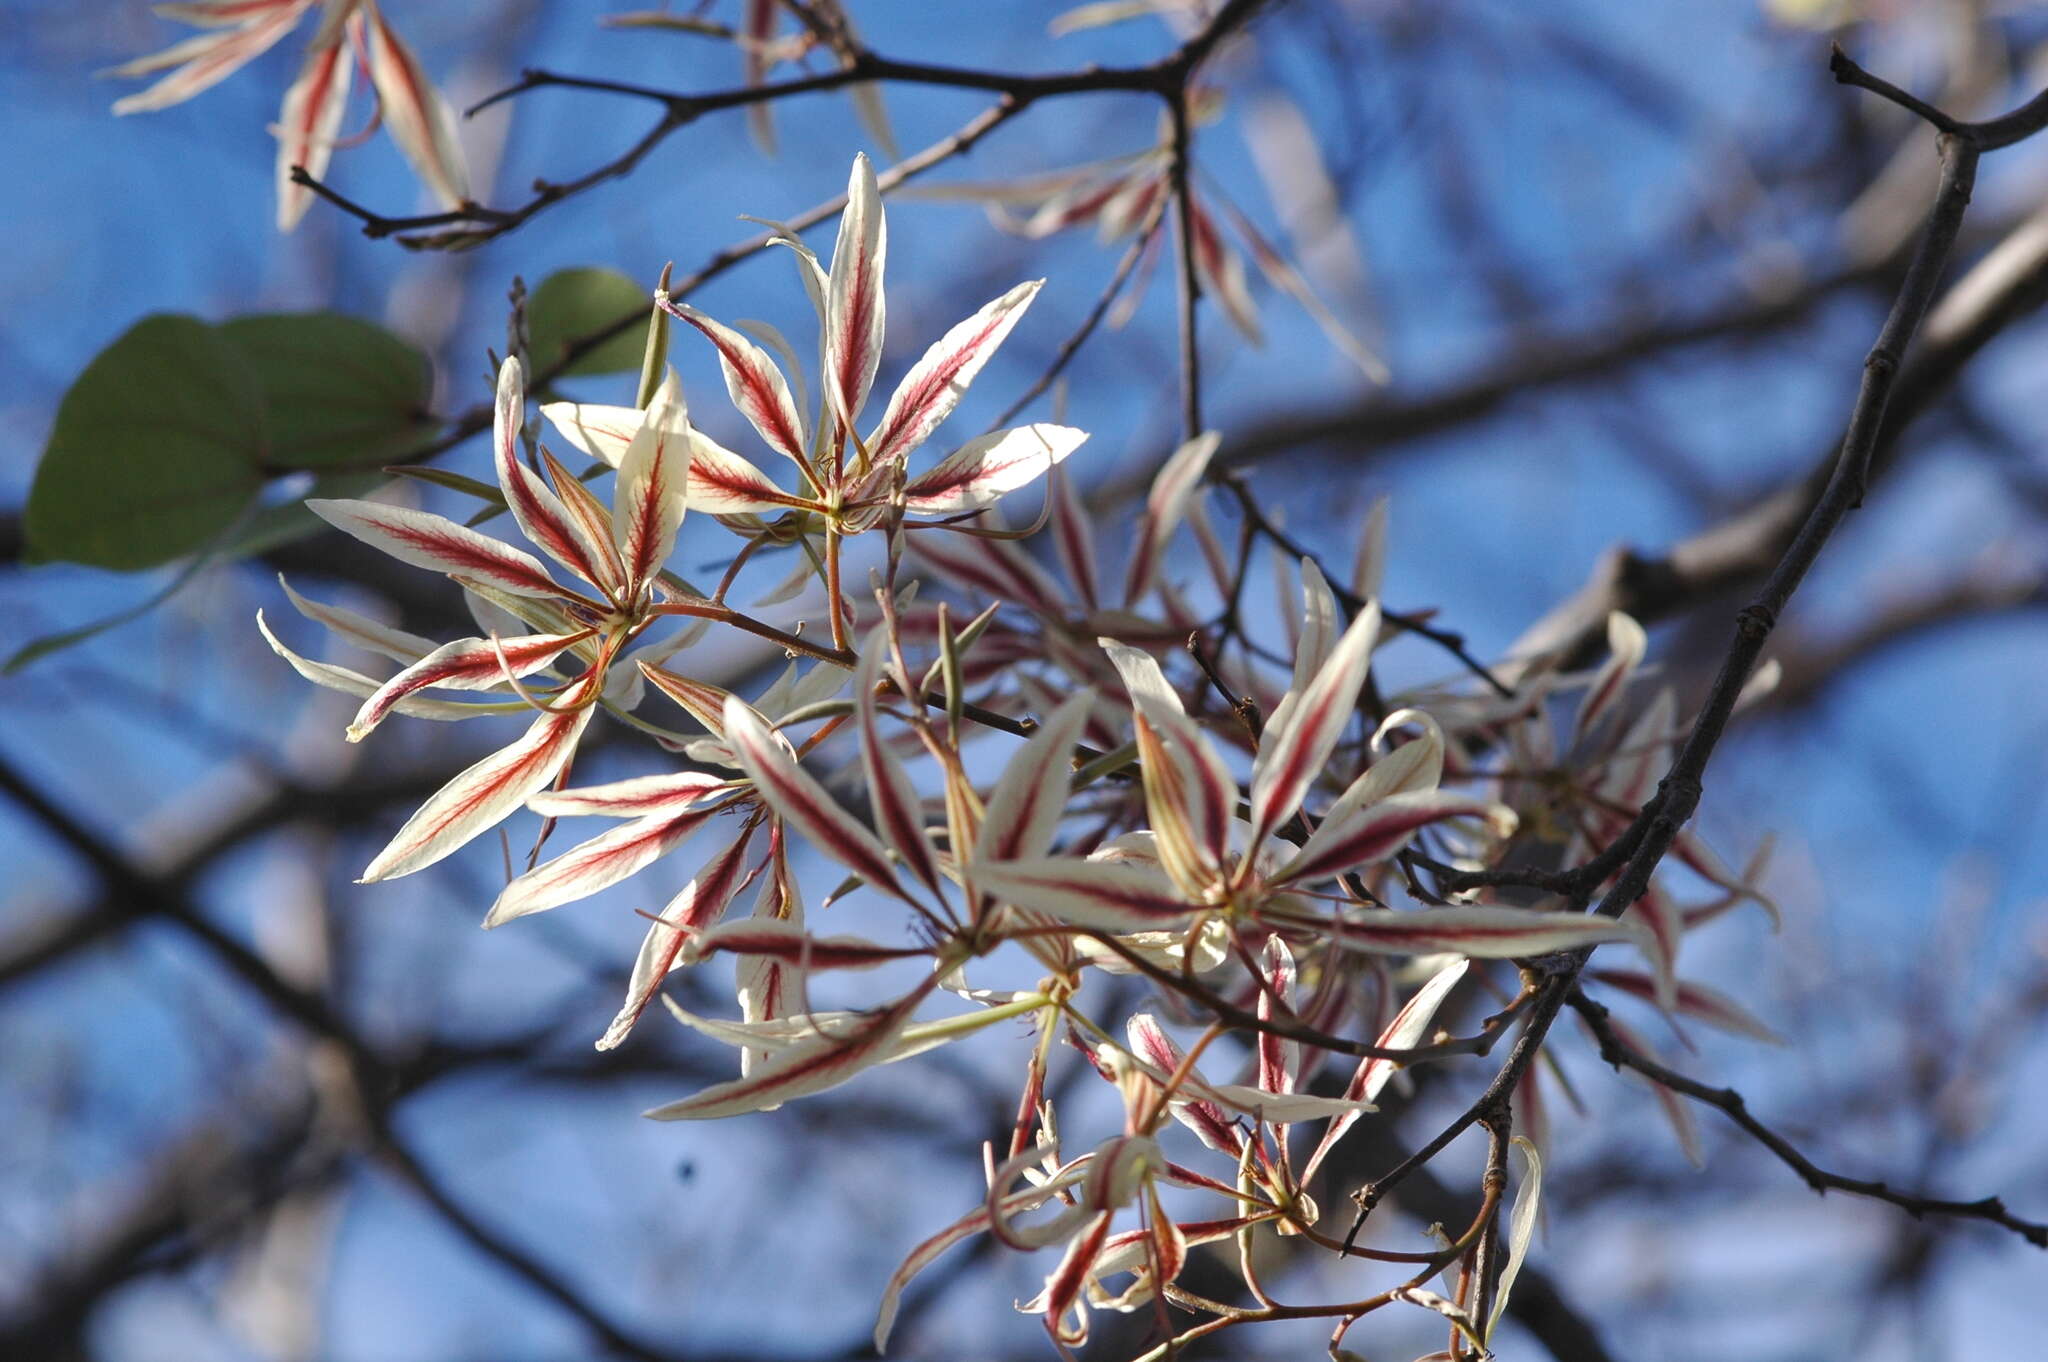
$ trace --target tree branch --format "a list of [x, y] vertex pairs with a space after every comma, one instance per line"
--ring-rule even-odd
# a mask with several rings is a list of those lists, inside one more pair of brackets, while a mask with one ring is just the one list
[[2037, 1247], [2048, 1248], [2048, 1224], [2027, 1221], [2010, 1213], [1997, 1195], [1966, 1202], [1897, 1191], [1883, 1182], [1848, 1177], [1821, 1169], [1789, 1142], [1751, 1114], [1741, 1093], [1731, 1088], [1715, 1088], [1676, 1072], [1628, 1044], [1613, 1028], [1605, 1007], [1574, 988], [1568, 1002], [1592, 1031], [1599, 1044], [1601, 1058], [1618, 1069], [1626, 1067], [1671, 1090], [1722, 1112], [1733, 1122], [1792, 1169], [1817, 1193], [1841, 1191], [1893, 1204], [1918, 1219], [1929, 1215], [1986, 1221], [2014, 1232]]

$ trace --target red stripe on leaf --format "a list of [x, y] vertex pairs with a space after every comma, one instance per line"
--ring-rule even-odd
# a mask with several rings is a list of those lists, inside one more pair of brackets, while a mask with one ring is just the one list
[[437, 571], [472, 578], [518, 595], [553, 598], [563, 594], [539, 561], [525, 553], [438, 515], [379, 503], [353, 500], [309, 499], [305, 506], [337, 528], [407, 563]]
[[[365, 870], [360, 880], [367, 882], [407, 875], [439, 861], [522, 806], [527, 797], [552, 780], [569, 758], [595, 707], [583, 706], [566, 713], [542, 713], [518, 741], [465, 769], [420, 807]], [[571, 695], [564, 702], [574, 704], [581, 696]], [[584, 686], [597, 684], [592, 677]]]
[[500, 640], [464, 639], [442, 646], [389, 680], [365, 702], [348, 728], [349, 741], [358, 741], [376, 727], [396, 704], [419, 690], [431, 687], [471, 690], [490, 688], [506, 680], [508, 665], [512, 677], [523, 677], [547, 665], [564, 651], [594, 636], [594, 629], [563, 635], [547, 634]]

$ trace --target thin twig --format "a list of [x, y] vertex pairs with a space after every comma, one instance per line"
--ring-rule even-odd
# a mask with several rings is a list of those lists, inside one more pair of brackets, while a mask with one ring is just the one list
[[1605, 1007], [1575, 988], [1569, 998], [1570, 1005], [1584, 1020], [1599, 1043], [1601, 1058], [1617, 1068], [1629, 1068], [1667, 1089], [1717, 1109], [1799, 1175], [1817, 1193], [1840, 1191], [1892, 1204], [1917, 1218], [1931, 1215], [1988, 1221], [2018, 1234], [2037, 1247], [2048, 1248], [2048, 1224], [2029, 1221], [2012, 1214], [1997, 1195], [1967, 1202], [1899, 1191], [1880, 1181], [1854, 1178], [1822, 1169], [1784, 1138], [1752, 1115], [1741, 1093], [1731, 1088], [1716, 1088], [1683, 1075], [1631, 1046], [1612, 1026]]

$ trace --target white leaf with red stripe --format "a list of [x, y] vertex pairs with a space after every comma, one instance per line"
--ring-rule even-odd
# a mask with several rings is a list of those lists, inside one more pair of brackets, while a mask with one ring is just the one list
[[[1215, 1108], [1226, 1108], [1275, 1126], [1373, 1110], [1371, 1103], [1344, 1097], [1333, 1098], [1299, 1093], [1274, 1091], [1262, 1086], [1211, 1083], [1192, 1071], [1183, 1078], [1177, 1102], [1206, 1103]], [[1178, 1049], [1167, 1042], [1168, 1051], [1177, 1057], [1173, 1065], [1160, 1064], [1145, 1052], [1159, 1049], [1157, 1041], [1133, 1031], [1134, 1050], [1143, 1056], [1138, 1063], [1155, 1083], [1163, 1086], [1177, 1066]]]
[[[1130, 1310], [1152, 1299], [1152, 1261], [1156, 1254], [1164, 1268], [1159, 1275], [1171, 1284], [1185, 1260], [1187, 1248], [1226, 1239], [1239, 1231], [1274, 1218], [1276, 1213], [1211, 1221], [1177, 1222], [1160, 1215], [1156, 1224], [1171, 1231], [1167, 1244], [1156, 1247], [1159, 1229], [1142, 1227], [1110, 1236], [1090, 1268], [1091, 1301], [1107, 1309]], [[1112, 1300], [1102, 1299], [1101, 1279], [1125, 1272], [1137, 1273], [1138, 1279], [1126, 1292]]]
[[784, 491], [746, 459], [696, 431], [690, 436], [690, 464], [688, 478], [687, 504], [693, 509], [715, 515], [773, 512], [806, 506], [810, 503]]
[[1395, 1288], [1390, 1294], [1393, 1298], [1436, 1313], [1450, 1322], [1456, 1335], [1480, 1351], [1482, 1356], [1492, 1356], [1484, 1351], [1481, 1331], [1466, 1309], [1444, 1295], [1418, 1287], [1403, 1286]]
[[941, 892], [939, 867], [926, 832], [921, 800], [901, 760], [881, 736], [877, 713], [877, 695], [889, 649], [886, 625], [879, 625], [866, 638], [855, 680], [861, 743], [861, 762], [881, 833], [912, 873], [935, 893]]
[[1616, 702], [1646, 655], [1647, 636], [1642, 626], [1631, 617], [1619, 611], [1610, 612], [1606, 623], [1610, 656], [1595, 676], [1581, 702], [1575, 721], [1574, 732], [1581, 741], [1613, 711]]
[[1371, 745], [1377, 752], [1389, 734], [1406, 726], [1420, 727], [1423, 735], [1380, 756], [1322, 815], [1324, 825], [1335, 823], [1350, 827], [1360, 818], [1362, 811], [1396, 795], [1434, 793], [1443, 773], [1444, 740], [1441, 728], [1431, 716], [1415, 709], [1400, 709], [1389, 715], [1376, 730]]
[[1195, 207], [1190, 213], [1195, 259], [1204, 292], [1215, 298], [1238, 331], [1254, 346], [1262, 344], [1263, 336], [1256, 306], [1249, 293], [1243, 259], [1222, 238], [1213, 220], [1207, 213]]
[[643, 662], [638, 665], [644, 677], [685, 710], [716, 737], [724, 737], [723, 709], [731, 693], [721, 687], [687, 677], [650, 663]]
[[498, 896], [482, 925], [487, 928], [587, 897], [625, 879], [676, 848], [711, 817], [714, 810], [691, 810], [646, 817], [622, 824], [515, 878]]
[[1625, 920], [1639, 922], [1647, 929], [1644, 940], [1644, 951], [1653, 968], [1658, 991], [1657, 1004], [1668, 1013], [1677, 1006], [1676, 960], [1686, 929], [1683, 913], [1667, 892], [1653, 883], [1623, 914]]
[[1166, 545], [1185, 514], [1188, 505], [1220, 443], [1219, 433], [1207, 432], [1180, 446], [1159, 470], [1148, 493], [1146, 512], [1140, 521], [1138, 537], [1127, 566], [1123, 600], [1128, 607], [1136, 604], [1154, 585]]
[[732, 788], [731, 782], [717, 775], [692, 771], [629, 778], [605, 784], [560, 791], [544, 791], [528, 799], [528, 808], [549, 817], [593, 815], [626, 818], [636, 818], [679, 811]]
[[605, 553], [585, 526], [573, 516], [540, 476], [525, 466], [518, 457], [519, 437], [524, 425], [523, 373], [517, 357], [508, 357], [500, 367], [493, 413], [493, 452], [495, 473], [508, 506], [525, 536], [558, 562], [594, 585], [617, 587]]
[[[172, 0], [150, 6], [151, 11], [159, 17], [201, 28], [214, 28], [245, 25], [258, 18], [282, 11], [300, 12], [309, 7], [313, 0]], [[331, 12], [322, 22], [321, 30], [336, 26]]]
[[775, 1053], [740, 1078], [712, 1086], [688, 1098], [654, 1108], [643, 1114], [657, 1120], [706, 1120], [758, 1111], [838, 1086], [885, 1059], [891, 1042], [899, 1035], [925, 990], [921, 989], [885, 1010], [868, 1016], [847, 1035], [818, 1037]]
[[[131, 61], [100, 73], [115, 77], [136, 77], [175, 66], [176, 70], [145, 90], [118, 100], [111, 108], [118, 115], [160, 110], [190, 98], [216, 84], [276, 44], [295, 25], [312, 0], [287, 0], [260, 7], [269, 13], [254, 12], [231, 31], [195, 35], [158, 52]], [[224, 18], [199, 21], [212, 25], [235, 22]]]
[[[615, 468], [643, 426], [648, 414], [639, 408], [559, 402], [542, 404], [540, 413], [566, 441], [581, 452]], [[688, 432], [687, 411], [678, 400], [667, 417], [677, 432]]]
[[[1205, 1145], [1235, 1158], [1243, 1152], [1243, 1138], [1217, 1103], [1182, 1091], [1170, 1104], [1171, 1115], [1194, 1133]], [[1137, 1013], [1126, 1024], [1126, 1038], [1132, 1053], [1153, 1069], [1169, 1075], [1179, 1069], [1184, 1054], [1149, 1013]]]
[[615, 541], [615, 526], [611, 510], [545, 446], [537, 446], [544, 474], [576, 532], [579, 540], [603, 575], [597, 580], [623, 595], [627, 576]]
[[1082, 603], [1092, 612], [1100, 607], [1100, 579], [1093, 523], [1078, 495], [1076, 481], [1070, 473], [1056, 471], [1050, 474], [1053, 503], [1051, 522], [1054, 546], [1065, 573], [1078, 592]]
[[[1301, 562], [1302, 595], [1304, 604], [1302, 625], [1295, 643], [1295, 654], [1289, 696], [1302, 694], [1328, 659], [1337, 636], [1338, 605], [1322, 572], [1313, 559], [1305, 558]], [[1276, 709], [1269, 723], [1279, 723], [1280, 712]]]
[[730, 400], [770, 447], [802, 465], [805, 453], [804, 427], [789, 385], [780, 368], [762, 348], [746, 336], [718, 322], [692, 306], [657, 295], [661, 306], [705, 335], [716, 348]]
[[1320, 934], [1337, 945], [1361, 952], [1412, 955], [1446, 952], [1473, 958], [1518, 958], [1615, 942], [1641, 943], [1643, 931], [1638, 925], [1594, 914], [1542, 912], [1497, 906], [1460, 906], [1413, 911], [1372, 910], [1337, 920], [1289, 914], [1269, 908], [1267, 916], [1272, 925]]
[[[1258, 989], [1257, 1011], [1261, 1021], [1294, 1020], [1292, 994], [1296, 976], [1295, 960], [1285, 942], [1277, 935], [1268, 938], [1264, 950], [1265, 984]], [[1293, 1093], [1302, 1060], [1300, 1042], [1263, 1030], [1257, 1037], [1258, 1089], [1270, 1093]]]
[[867, 969], [907, 958], [924, 957], [931, 952], [924, 946], [891, 947], [852, 935], [815, 936], [792, 922], [758, 918], [725, 922], [692, 938], [685, 949], [686, 964], [720, 953], [770, 957], [808, 970]]
[[1111, 660], [1134, 703], [1143, 714], [1157, 725], [1167, 724], [1174, 716], [1185, 720], [1186, 710], [1178, 695], [1167, 681], [1156, 659], [1141, 650], [1107, 637], [1096, 640]]
[[[809, 1003], [805, 972], [765, 957], [741, 957], [735, 970], [735, 992], [745, 1022], [760, 1028], [775, 1023], [825, 1024]], [[751, 916], [757, 921], [786, 921], [801, 926], [806, 918], [801, 893], [788, 868], [786, 831], [779, 823], [769, 823], [770, 850]], [[769, 1047], [741, 1040], [740, 1072], [744, 1077], [769, 1056]], [[670, 1010], [687, 1022], [688, 1018], [670, 1002]]]
[[1291, 817], [1324, 767], [1355, 710], [1358, 694], [1366, 676], [1379, 624], [1378, 603], [1370, 601], [1347, 629], [1322, 667], [1314, 674], [1306, 690], [1290, 696], [1292, 704], [1283, 704], [1284, 713], [1266, 728], [1253, 769], [1251, 788], [1252, 846], [1258, 846]]
[[[885, 1351], [898, 1311], [900, 1296], [913, 1277], [954, 1245], [991, 1228], [994, 1217], [985, 1205], [951, 1224], [913, 1248], [889, 1279], [880, 1302], [873, 1338], [878, 1353]], [[1085, 1176], [1085, 1165], [1024, 1190], [1008, 1193], [997, 1200], [997, 1214], [1008, 1217], [1033, 1211]]]
[[852, 169], [829, 276], [825, 312], [826, 385], [827, 402], [850, 430], [868, 394], [880, 362], [885, 326], [884, 281], [887, 235], [880, 193], [871, 164], [864, 153], [857, 155]]
[[[1326, 821], [1348, 816], [1353, 810], [1369, 806], [1394, 795], [1436, 790], [1443, 774], [1445, 742], [1441, 727], [1429, 713], [1406, 707], [1388, 715], [1375, 731], [1370, 746], [1377, 755], [1368, 771], [1353, 782], [1324, 815]], [[1406, 727], [1420, 728], [1422, 735], [1388, 751], [1384, 749], [1388, 736]]]
[[448, 209], [459, 207], [469, 198], [468, 176], [453, 111], [425, 75], [414, 55], [390, 28], [372, 0], [363, 0], [361, 11], [367, 18], [365, 62], [377, 94], [383, 123], [417, 175]]
[[1163, 872], [1140, 864], [1046, 857], [978, 865], [974, 871], [977, 888], [1019, 908], [1043, 913], [1078, 926], [1118, 933], [1170, 928], [1184, 925], [1196, 908]]
[[956, 325], [928, 349], [899, 384], [881, 420], [867, 441], [870, 460], [879, 465], [902, 461], [950, 416], [983, 366], [1006, 339], [1045, 281], [1039, 280], [1020, 284]]
[[780, 329], [768, 322], [756, 319], [737, 319], [733, 327], [770, 351], [789, 385], [796, 411], [800, 413], [812, 410], [805, 382], [805, 371], [794, 347]]
[[[1407, 1002], [1373, 1042], [1382, 1049], [1413, 1049], [1421, 1044], [1440, 1005], [1469, 969], [1470, 960], [1460, 959], [1435, 973]], [[1402, 1065], [1396, 1060], [1369, 1057], [1361, 1061], [1342, 1096], [1371, 1104], [1395, 1073]], [[1335, 1143], [1355, 1124], [1359, 1113], [1349, 1113], [1333, 1119], [1300, 1175], [1303, 1183], [1309, 1182]]]
[[[1070, 1240], [1058, 1266], [1047, 1278], [1041, 1295], [1027, 1304], [1041, 1307], [1045, 1326], [1057, 1346], [1066, 1351], [1080, 1346], [1086, 1340], [1087, 1326], [1081, 1296], [1094, 1264], [1104, 1245], [1112, 1219], [1112, 1212], [1102, 1210], [1091, 1218], [1083, 1231]], [[1070, 1311], [1076, 1318], [1071, 1325], [1065, 1320]]]
[[1470, 817], [1485, 819], [1495, 834], [1505, 836], [1515, 826], [1515, 815], [1507, 807], [1474, 797], [1437, 789], [1395, 795], [1324, 820], [1297, 853], [1269, 878], [1269, 884], [1318, 883], [1359, 865], [1380, 862], [1398, 851], [1423, 827], [1451, 818]]
[[[1783, 1037], [1729, 996], [1704, 984], [1680, 979], [1669, 1004], [1679, 1014], [1699, 1020], [1723, 1030], [1776, 1045], [1786, 1044]], [[1590, 977], [1661, 1007], [1667, 1005], [1660, 996], [1663, 991], [1657, 979], [1638, 971], [1603, 969], [1587, 971]]]
[[1010, 759], [989, 798], [975, 847], [976, 863], [1043, 857], [1050, 849], [1066, 806], [1074, 751], [1095, 700], [1094, 691], [1085, 689], [1069, 697]]
[[813, 777], [803, 770], [781, 741], [769, 732], [753, 709], [736, 696], [727, 696], [723, 713], [726, 739], [764, 801], [792, 828], [878, 889], [908, 900], [875, 834], [848, 813]]
[[1008, 493], [1037, 481], [1089, 438], [1080, 430], [1046, 422], [980, 436], [952, 453], [928, 471], [907, 483], [904, 493], [907, 511], [930, 516], [962, 514], [988, 507]]
[[1360, 1114], [1374, 1110], [1371, 1103], [1299, 1093], [1275, 1093], [1256, 1086], [1236, 1084], [1214, 1084], [1203, 1082], [1195, 1089], [1217, 1103], [1271, 1125], [1281, 1126], [1329, 1117]]
[[751, 827], [697, 872], [651, 925], [635, 961], [624, 1003], [595, 1048], [608, 1051], [623, 1042], [676, 962], [690, 934], [717, 921], [743, 883], [747, 848], [751, 835]]
[[313, 191], [293, 181], [292, 170], [298, 166], [315, 179], [325, 176], [349, 93], [354, 64], [338, 30], [328, 33], [323, 27], [323, 37], [310, 46], [303, 67], [286, 93], [275, 133], [279, 143], [276, 165], [278, 229], [287, 232], [294, 228], [313, 200]]
[[474, 579], [515, 595], [555, 598], [563, 593], [540, 562], [528, 554], [439, 515], [360, 499], [307, 499], [304, 506], [336, 528], [406, 563], [451, 575]]
[[[759, 1048], [769, 1052], [783, 1052], [823, 1039], [842, 1040], [857, 1036], [870, 1019], [869, 1014], [845, 1010], [800, 1009], [789, 1015], [738, 1021], [699, 1016], [668, 1000], [667, 1009], [679, 1022], [710, 1038], [736, 1048]], [[770, 920], [757, 916], [754, 921]]]
[[[305, 658], [287, 647], [272, 633], [260, 610], [257, 617], [259, 629], [271, 648], [303, 678], [319, 686], [363, 698], [375, 695], [381, 683], [353, 670]], [[408, 716], [440, 720], [455, 720], [509, 712], [526, 707], [522, 704], [467, 703], [408, 697], [395, 704], [395, 712]]]
[[[672, 553], [685, 512], [687, 480], [694, 441], [677, 426], [687, 429], [686, 421], [673, 419], [676, 403], [660, 393], [621, 460], [614, 495], [612, 523], [615, 542], [626, 576], [625, 590], [633, 595], [651, 585]], [[662, 393], [673, 393], [665, 384]]]
[[[508, 816], [555, 777], [570, 757], [595, 707], [581, 706], [566, 712], [540, 714], [519, 741], [489, 755], [454, 777], [413, 815], [363, 873], [360, 882], [366, 883], [410, 874], [438, 862]], [[579, 697], [573, 693], [564, 702], [574, 705]]]
[[1190, 719], [1152, 656], [1108, 639], [1099, 639], [1137, 709], [1136, 735], [1148, 812], [1161, 860], [1178, 883], [1191, 894], [1213, 880], [1225, 861], [1238, 792], [1236, 779], [1212, 745]]
[[1652, 797], [1657, 779], [1669, 768], [1673, 745], [1682, 732], [1677, 722], [1677, 700], [1671, 688], [1660, 688], [1641, 712], [1633, 719], [1612, 751], [1597, 788], [1601, 799], [1610, 805], [1631, 811], [1641, 808]]
[[[738, 44], [742, 54], [744, 84], [750, 88], [762, 85], [765, 81], [770, 63], [770, 47], [781, 12], [780, 0], [745, 0]], [[750, 134], [759, 150], [766, 155], [774, 156], [776, 149], [772, 107], [769, 100], [763, 99], [748, 105], [747, 120]]]
[[508, 675], [522, 678], [547, 666], [564, 651], [594, 636], [594, 631], [587, 629], [569, 634], [548, 634], [496, 640], [474, 638], [458, 640], [442, 646], [391, 678], [368, 699], [348, 727], [347, 740], [355, 743], [369, 735], [398, 702], [424, 688], [483, 690], [503, 684]]

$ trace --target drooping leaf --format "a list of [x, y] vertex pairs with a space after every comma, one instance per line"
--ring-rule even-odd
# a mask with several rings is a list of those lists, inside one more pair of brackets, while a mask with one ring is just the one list
[[363, 6], [366, 68], [377, 94], [381, 119], [413, 170], [446, 208], [459, 207], [469, 196], [468, 178], [454, 112], [424, 72], [415, 56], [384, 20], [375, 4]]
[[1510, 1292], [1526, 1258], [1535, 1233], [1540, 1205], [1542, 1175], [1543, 1171], [1541, 1157], [1534, 1143], [1522, 1137], [1515, 1137], [1511, 1147], [1523, 1156], [1522, 1174], [1509, 1218], [1508, 1257], [1497, 1286], [1494, 1304], [1486, 1322], [1485, 1333], [1489, 1339], [1507, 1306]]
[[291, 232], [313, 201], [313, 190], [291, 178], [297, 168], [316, 180], [325, 176], [348, 99], [354, 64], [340, 28], [324, 22], [308, 50], [298, 76], [287, 91], [277, 129], [278, 147], [276, 166], [278, 201], [277, 226], [281, 232]]

